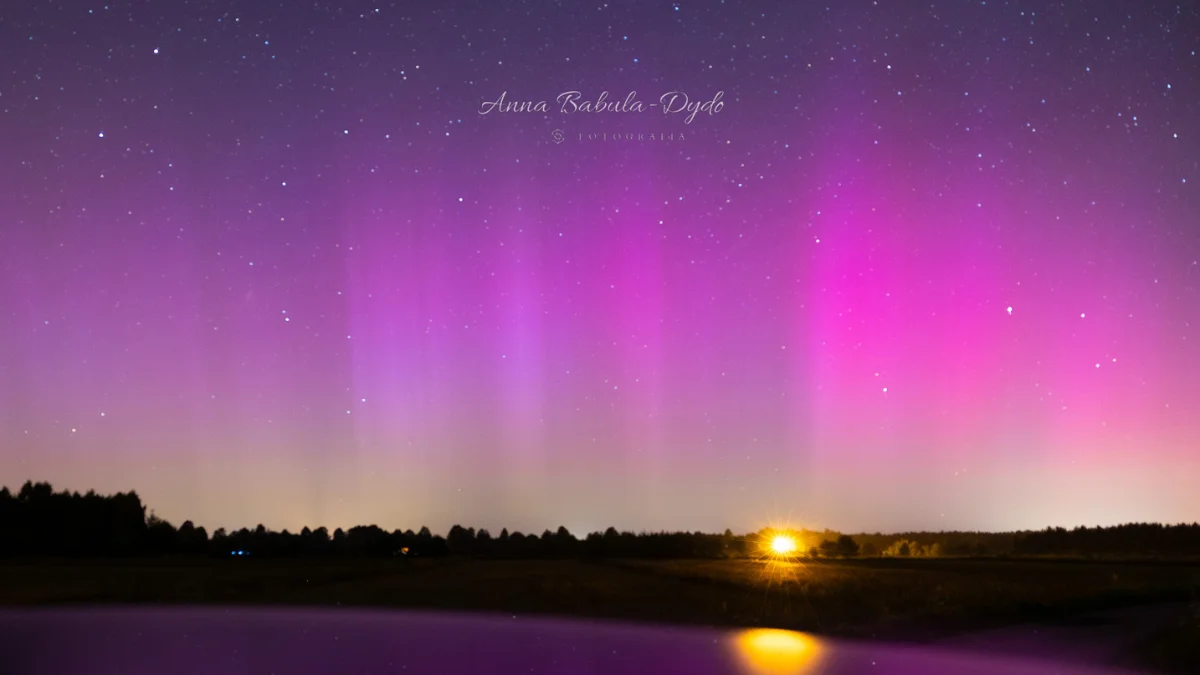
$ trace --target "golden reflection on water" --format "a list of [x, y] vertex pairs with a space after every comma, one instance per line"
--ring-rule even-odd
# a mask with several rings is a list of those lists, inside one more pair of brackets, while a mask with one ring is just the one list
[[821, 647], [817, 639], [804, 633], [775, 629], [748, 629], [735, 635], [734, 642], [739, 662], [745, 675], [796, 675], [815, 672]]

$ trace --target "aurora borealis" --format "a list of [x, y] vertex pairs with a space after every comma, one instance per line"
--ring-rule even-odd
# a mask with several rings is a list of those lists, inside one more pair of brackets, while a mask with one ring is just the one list
[[[850, 531], [1023, 528], [1196, 520], [1200, 497], [1186, 478], [1200, 475], [1200, 143], [1200, 20], [1195, 9], [1162, 2], [764, 3], [307, 3], [41, 4], [0, 9], [0, 483], [47, 480], [62, 489], [135, 490], [165, 518], [217, 527], [379, 526], [604, 529], [752, 530], [773, 519]], [[671, 90], [725, 103], [719, 113], [560, 112], [553, 99], [565, 90], [652, 103]], [[549, 111], [479, 113], [503, 91], [510, 100], [550, 101]]]

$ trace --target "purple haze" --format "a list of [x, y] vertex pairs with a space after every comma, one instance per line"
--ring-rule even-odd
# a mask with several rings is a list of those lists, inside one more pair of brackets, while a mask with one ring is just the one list
[[[1200, 18], [1170, 3], [972, 3], [914, 8], [900, 3], [775, 3], [765, 12], [713, 1], [563, 8], [547, 3], [489, 3], [478, 7], [223, 2], [191, 5], [30, 6], [0, 10], [0, 346], [0, 478], [14, 488], [28, 477], [75, 490], [135, 490], [164, 518], [216, 527], [380, 526], [445, 530], [453, 523], [492, 528], [751, 530], [773, 521], [846, 530], [1007, 529], [1196, 519], [1200, 432], [1199, 166]], [[560, 113], [553, 98], [567, 90], [651, 103], [671, 89], [725, 103], [719, 114]], [[549, 100], [550, 113], [478, 111], [506, 91], [510, 100]], [[656, 141], [579, 141], [579, 133], [676, 134]]]

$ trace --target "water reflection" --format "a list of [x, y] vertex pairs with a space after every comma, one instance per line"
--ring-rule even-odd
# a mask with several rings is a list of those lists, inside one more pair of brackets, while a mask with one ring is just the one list
[[16, 609], [0, 608], [0, 673], [7, 675], [229, 675], [361, 673], [404, 673], [408, 675], [437, 675], [557, 673], [563, 675], [595, 675], [599, 673], [685, 673], [689, 675], [891, 675], [1040, 675], [1051, 671], [1060, 675], [1113, 675], [1133, 672], [1095, 669], [1058, 660], [1051, 643], [1028, 642], [1027, 630], [1000, 642], [1000, 648], [1018, 652], [1028, 647], [1041, 650], [1049, 661], [1022, 661], [998, 656], [991, 642], [979, 646], [988, 650], [975, 653], [862, 642], [843, 642], [784, 630], [754, 629], [734, 633], [519, 617], [317, 609], [154, 608]]
[[774, 629], [750, 629], [738, 633], [734, 638], [734, 643], [740, 665], [746, 675], [796, 675], [815, 672], [821, 649], [818, 641], [810, 635], [791, 631]]

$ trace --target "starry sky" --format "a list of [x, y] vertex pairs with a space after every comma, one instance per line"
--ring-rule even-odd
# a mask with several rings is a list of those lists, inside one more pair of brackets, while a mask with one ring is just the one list
[[[0, 484], [46, 479], [61, 489], [134, 490], [163, 518], [214, 527], [467, 526], [516, 529], [754, 530], [771, 521], [855, 531], [1033, 528], [1197, 519], [1200, 495], [1185, 477], [1200, 475], [1200, 55], [1197, 7], [1165, 2], [635, 2], [133, 2], [6, 2], [0, 24]], [[571, 90], [583, 101], [641, 101], [643, 109], [561, 110], [556, 97]], [[650, 106], [672, 90], [714, 105], [692, 117]], [[547, 110], [484, 109], [500, 98]]]

